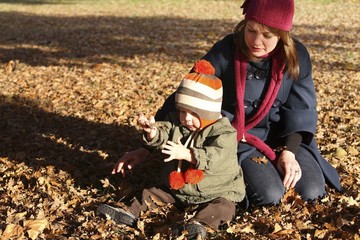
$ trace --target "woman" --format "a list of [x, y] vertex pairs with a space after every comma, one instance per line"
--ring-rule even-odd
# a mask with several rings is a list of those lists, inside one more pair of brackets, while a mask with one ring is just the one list
[[[312, 68], [309, 53], [303, 44], [291, 37], [290, 33], [294, 12], [294, 0], [246, 0], [243, 4], [245, 19], [238, 24], [233, 33], [225, 37], [214, 45], [211, 50], [202, 58], [209, 61], [216, 68], [216, 76], [222, 80], [224, 92], [222, 107], [224, 115], [230, 119], [238, 134], [238, 160], [243, 170], [247, 189], [247, 198], [254, 205], [278, 204], [288, 188], [294, 188], [304, 200], [310, 201], [323, 197], [326, 193], [325, 187], [326, 183], [340, 191], [342, 190], [338, 174], [334, 168], [321, 156], [314, 139], [317, 124], [316, 95], [312, 77]], [[142, 148], [135, 151], [125, 154], [114, 167], [113, 173], [121, 172], [125, 174], [124, 170], [132, 168], [144, 160], [149, 153], [146, 149]], [[163, 107], [158, 112], [156, 118], [161, 120], [166, 113], [174, 110], [174, 93], [166, 101]], [[262, 164], [254, 160], [265, 157], [269, 160]]]

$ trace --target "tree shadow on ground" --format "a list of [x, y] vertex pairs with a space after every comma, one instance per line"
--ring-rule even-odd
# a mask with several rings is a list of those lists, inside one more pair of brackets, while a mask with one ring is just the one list
[[1, 24], [0, 31], [4, 33], [0, 37], [0, 44], [8, 47], [0, 47], [1, 53], [0, 62], [7, 62], [12, 59], [17, 59], [21, 62], [34, 66], [60, 65], [66, 62], [70, 64], [108, 62], [114, 62], [118, 64], [126, 64], [117, 57], [130, 58], [139, 55], [147, 56], [153, 54], [160, 54], [171, 61], [190, 62], [204, 54], [203, 48], [204, 42], [213, 42], [234, 28], [233, 22], [229, 21], [208, 20], [199, 20], [171, 17], [125, 17], [103, 16], [81, 16], [71, 17], [35, 15], [17, 12], [3, 12], [0, 17]]
[[113, 124], [105, 124], [92, 122], [79, 118], [59, 115], [55, 113], [46, 112], [38, 107], [31, 101], [27, 99], [17, 98], [9, 98], [5, 96], [0, 96], [0, 157], [5, 157], [17, 162], [23, 162], [28, 166], [36, 170], [49, 165], [55, 166], [58, 171], [62, 170], [70, 174], [75, 179], [75, 185], [83, 187], [90, 186], [99, 187], [100, 179], [108, 177], [114, 164], [125, 151], [139, 147], [139, 133], [136, 129], [132, 127]]
[[[4, 34], [0, 34], [1, 53], [0, 62], [4, 63], [16, 59], [24, 63], [35, 66], [63, 65], [64, 63], [70, 65], [79, 65], [85, 63], [93, 64], [101, 62], [113, 63], [129, 67], [124, 58], [132, 58], [139, 55], [152, 57], [160, 55], [165, 60], [172, 62], [193, 62], [205, 53], [213, 43], [232, 31], [237, 22], [230, 20], [205, 20], [158, 16], [154, 17], [127, 17], [105, 16], [76, 16], [72, 17], [62, 16], [50, 16], [29, 14], [18, 12], [3, 12], [0, 17], [0, 31]], [[324, 50], [323, 45], [324, 39], [336, 45], [328, 47], [333, 51], [356, 51], [359, 49], [350, 49], [354, 41], [353, 37], [360, 32], [357, 28], [347, 28], [340, 31], [348, 33], [338, 36], [332, 26], [316, 25], [294, 25], [294, 33], [300, 32], [299, 37], [308, 46], [320, 52]], [[332, 64], [339, 67], [344, 67], [343, 63], [336, 63]]]

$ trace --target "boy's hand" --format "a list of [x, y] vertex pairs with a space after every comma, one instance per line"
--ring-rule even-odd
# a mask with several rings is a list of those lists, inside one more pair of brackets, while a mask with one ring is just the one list
[[150, 116], [149, 120], [148, 118], [147, 118], [142, 114], [141, 114], [138, 119], [138, 123], [143, 129], [147, 134], [147, 138], [148, 140], [152, 140], [155, 137], [157, 130], [155, 126], [155, 120], [154, 116]]
[[138, 165], [144, 162], [149, 154], [150, 154], [150, 152], [144, 148], [140, 148], [138, 149], [130, 152], [126, 152], [118, 161], [114, 167], [112, 171], [112, 174], [121, 173], [124, 178], [126, 176], [126, 172], [130, 171]]
[[178, 138], [177, 143], [170, 141], [168, 141], [166, 145], [164, 145], [162, 152], [162, 153], [167, 154], [170, 156], [163, 161], [168, 162], [175, 159], [178, 160], [185, 160], [191, 162], [192, 158], [191, 159], [191, 154], [190, 149], [187, 149], [180, 141]]

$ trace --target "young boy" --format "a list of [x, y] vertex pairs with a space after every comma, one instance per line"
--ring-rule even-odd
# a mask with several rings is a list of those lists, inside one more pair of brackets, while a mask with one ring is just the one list
[[222, 90], [221, 80], [214, 76], [215, 70], [210, 63], [204, 60], [200, 60], [195, 64], [193, 72], [185, 76], [176, 92], [176, 106], [179, 112], [170, 114], [167, 121], [155, 122], [154, 117], [148, 119], [141, 115], [137, 123], [144, 129], [144, 141], [149, 148], [161, 149], [162, 153], [169, 155], [164, 161], [166, 162], [164, 169], [168, 177], [168, 181], [161, 187], [154, 187], [143, 191], [141, 199], [135, 199], [124, 209], [116, 208], [103, 204], [98, 207], [98, 212], [102, 214], [107, 215], [119, 224], [125, 224], [129, 226], [136, 226], [136, 219], [140, 216], [141, 212], [149, 210], [157, 206], [156, 202], [160, 201], [165, 203], [180, 204], [182, 208], [189, 206], [198, 206], [196, 213], [185, 226], [180, 226], [172, 231], [174, 236], [180, 236], [185, 229], [187, 233], [187, 239], [197, 239], [198, 235], [204, 240], [206, 236], [206, 226], [217, 230], [221, 223], [232, 220], [236, 212], [236, 203], [243, 201], [245, 194], [245, 188], [242, 171], [237, 160], [237, 134], [227, 118], [221, 116]]

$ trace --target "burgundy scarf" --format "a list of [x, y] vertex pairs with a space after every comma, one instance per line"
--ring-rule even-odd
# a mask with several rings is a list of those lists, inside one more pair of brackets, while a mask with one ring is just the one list
[[266, 94], [257, 111], [251, 118], [245, 121], [244, 98], [246, 80], [246, 76], [248, 61], [239, 49], [236, 51], [235, 64], [235, 77], [236, 83], [237, 103], [237, 107], [235, 110], [234, 120], [232, 122], [233, 127], [237, 130], [237, 137], [238, 141], [246, 142], [246, 143], [255, 147], [262, 153], [271, 160], [275, 160], [276, 156], [273, 150], [259, 138], [247, 132], [259, 123], [269, 111], [276, 97], [280, 87], [283, 76], [283, 71], [285, 66], [283, 53], [280, 49], [276, 49], [273, 53], [272, 56], [271, 79]]

